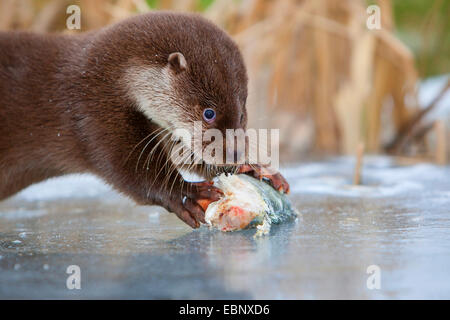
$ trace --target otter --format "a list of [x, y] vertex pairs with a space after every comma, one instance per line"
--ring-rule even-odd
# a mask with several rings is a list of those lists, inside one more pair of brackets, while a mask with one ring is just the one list
[[210, 182], [214, 175], [223, 172], [239, 172], [266, 178], [271, 185], [280, 190], [289, 191], [289, 185], [279, 173], [267, 174], [263, 166], [249, 164], [226, 166], [200, 164], [187, 168], [205, 177], [204, 182], [187, 182], [169, 156], [171, 136], [176, 128], [189, 128], [193, 121], [202, 121], [204, 128], [215, 128], [220, 130], [246, 128], [247, 73], [240, 51], [231, 38], [217, 26], [198, 15], [166, 12], [159, 12], [135, 16], [99, 30], [71, 35], [57, 34], [37, 34], [17, 31], [0, 33], [0, 201], [30, 185], [52, 177], [73, 173], [92, 173], [141, 205], [159, 205], [174, 213], [189, 226], [196, 228], [205, 222], [203, 209], [198, 200], [216, 201], [223, 194]]

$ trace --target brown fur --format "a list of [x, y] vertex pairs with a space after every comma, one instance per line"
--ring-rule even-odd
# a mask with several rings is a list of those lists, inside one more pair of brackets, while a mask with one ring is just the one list
[[[247, 75], [240, 52], [231, 39], [222, 31], [199, 16], [164, 12], [137, 16], [98, 31], [77, 35], [41, 35], [18, 32], [0, 33], [0, 200], [10, 196], [31, 184], [56, 176], [72, 173], [89, 172], [95, 174], [140, 204], [155, 204], [163, 206], [194, 227], [203, 219], [194, 199], [205, 196], [210, 186], [185, 183], [179, 174], [171, 170], [163, 142], [157, 148], [157, 158], [149, 157], [149, 152], [156, 146], [158, 139], [154, 139], [141, 156], [151, 164], [135, 167], [144, 144], [140, 144], [159, 127], [141, 112], [125, 88], [124, 74], [130, 66], [163, 68], [168, 65], [168, 56], [174, 52], [181, 52], [186, 59], [187, 69], [183, 72], [173, 69], [175, 88], [171, 94], [182, 104], [173, 106], [173, 114], [184, 114], [186, 121], [201, 120], [204, 107], [215, 107], [218, 119], [210, 126], [223, 130], [230, 128], [245, 128], [247, 120], [245, 105], [247, 94]], [[155, 177], [161, 172], [168, 184], [154, 183]], [[189, 197], [187, 202], [181, 199], [185, 196]], [[169, 185], [174, 187], [169, 194]]]

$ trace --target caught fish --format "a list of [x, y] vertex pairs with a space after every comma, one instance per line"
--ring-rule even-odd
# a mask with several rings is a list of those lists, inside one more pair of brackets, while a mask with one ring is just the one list
[[223, 191], [224, 195], [220, 200], [210, 203], [205, 212], [205, 219], [209, 225], [223, 231], [231, 231], [255, 227], [257, 228], [256, 236], [268, 234], [272, 224], [278, 224], [286, 221], [295, 219], [298, 213], [285, 195], [277, 191], [265, 182], [256, 179], [244, 174], [236, 175], [229, 175], [223, 174], [214, 180], [214, 185]]

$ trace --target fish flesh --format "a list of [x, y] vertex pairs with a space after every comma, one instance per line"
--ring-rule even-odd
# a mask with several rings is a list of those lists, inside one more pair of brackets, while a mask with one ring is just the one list
[[222, 190], [224, 194], [223, 198], [209, 204], [205, 212], [205, 220], [211, 226], [223, 231], [233, 231], [242, 229], [253, 228], [257, 229], [256, 236], [265, 235], [269, 233], [272, 224], [278, 224], [286, 221], [293, 220], [298, 216], [298, 212], [292, 205], [286, 195], [274, 189], [267, 183], [244, 174], [230, 175], [223, 173], [214, 180], [214, 186]]

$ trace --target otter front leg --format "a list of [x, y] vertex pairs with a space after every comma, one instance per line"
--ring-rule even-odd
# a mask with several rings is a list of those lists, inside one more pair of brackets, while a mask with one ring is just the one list
[[[146, 154], [137, 152], [133, 153], [125, 161], [108, 161], [97, 168], [96, 173], [101, 176], [110, 183], [117, 189], [130, 197], [139, 205], [159, 205], [163, 207], [167, 210], [174, 213], [187, 224], [193, 228], [198, 228], [201, 223], [205, 223], [204, 210], [200, 204], [203, 200], [207, 203], [218, 200], [222, 194], [220, 190], [213, 186], [211, 182], [194, 183], [185, 181], [183, 178], [173, 166], [164, 150], [155, 146], [157, 156], [153, 158], [151, 153]], [[147, 149], [153, 150], [152, 146]]]
[[[213, 186], [211, 182], [200, 182], [196, 183], [184, 181], [180, 174], [165, 172], [165, 175], [158, 181], [153, 174], [151, 179], [145, 178], [139, 181], [122, 186], [120, 189], [133, 198], [139, 205], [160, 205], [170, 212], [175, 213], [180, 219], [193, 228], [198, 228], [201, 223], [205, 223], [205, 213], [200, 203], [204, 202], [209, 203], [219, 200], [223, 194], [221, 190]], [[161, 169], [166, 172], [166, 167]]]
[[179, 218], [193, 228], [198, 228], [201, 223], [206, 223], [205, 218], [205, 213], [203, 207], [199, 204], [204, 203], [210, 203], [219, 200], [223, 194], [221, 190], [213, 186], [211, 182], [191, 182], [183, 181], [177, 185], [181, 185], [182, 186], [175, 191], [169, 191], [168, 196], [168, 201], [162, 201], [161, 205], [165, 207], [168, 211], [174, 212]]
[[[96, 149], [97, 153], [102, 150], [108, 150], [92, 162], [95, 165], [88, 170], [100, 176], [116, 189], [128, 196], [140, 205], [158, 205], [174, 213], [182, 220], [193, 228], [199, 227], [200, 223], [205, 222], [203, 208], [197, 203], [201, 200], [214, 201], [219, 199], [222, 192], [209, 183], [190, 183], [184, 180], [171, 159], [173, 155], [169, 138], [169, 134], [150, 124], [149, 131], [154, 133], [146, 136], [146, 132], [136, 131], [135, 136], [129, 134], [123, 134], [124, 140], [119, 142], [117, 139], [107, 140], [112, 134], [108, 135], [103, 139], [104, 145]], [[137, 128], [141, 125], [149, 125], [145, 120], [144, 123], [133, 123], [132, 126]], [[123, 145], [130, 146], [124, 149]]]
[[248, 174], [260, 180], [264, 179], [268, 180], [269, 184], [278, 191], [288, 193], [290, 192], [290, 188], [288, 183], [284, 177], [278, 172], [268, 167], [256, 164], [251, 165], [247, 164], [245, 165], [241, 165], [239, 169], [238, 173]]

